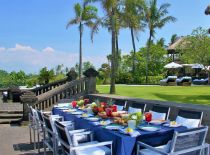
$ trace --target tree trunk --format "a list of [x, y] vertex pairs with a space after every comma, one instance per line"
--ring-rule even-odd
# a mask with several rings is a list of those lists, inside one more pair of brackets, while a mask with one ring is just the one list
[[116, 31], [115, 35], [116, 47], [116, 68], [115, 66], [116, 70], [116, 71], [118, 75], [119, 67], [119, 54], [118, 41], [118, 34]]
[[115, 67], [116, 53], [115, 48], [116, 38], [115, 33], [116, 35], [115, 28], [114, 14], [114, 10], [112, 7], [112, 15], [111, 20], [112, 24], [111, 22], [112, 34], [112, 48], [111, 63], [111, 77], [110, 90], [110, 94], [114, 94], [116, 92], [115, 87], [115, 81], [116, 75], [115, 70], [116, 72]]
[[135, 42], [133, 28], [132, 27], [130, 28], [131, 32], [132, 42], [134, 54], [133, 52], [133, 69], [132, 67], [133, 77], [135, 74], [135, 65], [136, 51]]
[[148, 42], [147, 50], [146, 57], [146, 84], [148, 84], [148, 69], [149, 57], [150, 47], [151, 43], [151, 39], [152, 35], [151, 30], [150, 32]]
[[80, 33], [80, 46], [79, 59], [79, 80], [81, 78], [82, 72], [82, 25], [81, 22], [79, 27]]

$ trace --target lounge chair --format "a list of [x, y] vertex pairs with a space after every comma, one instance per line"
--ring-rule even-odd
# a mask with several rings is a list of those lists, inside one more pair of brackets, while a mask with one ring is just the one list
[[182, 86], [191, 86], [192, 78], [187, 76], [182, 77], [177, 79], [176, 80], [177, 85]]
[[176, 82], [177, 76], [169, 76], [165, 79], [160, 80], [160, 85], [163, 86], [175, 86], [176, 84]]
[[194, 85], [207, 85], [208, 83], [208, 78], [204, 78], [206, 79], [194, 79], [193, 82]]

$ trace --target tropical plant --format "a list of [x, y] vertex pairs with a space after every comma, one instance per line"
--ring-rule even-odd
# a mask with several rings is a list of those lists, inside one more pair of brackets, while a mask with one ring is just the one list
[[160, 29], [167, 23], [171, 22], [175, 22], [176, 20], [176, 18], [172, 16], [167, 16], [169, 12], [168, 11], [169, 6], [170, 8], [170, 4], [167, 3], [161, 4], [159, 8], [158, 8], [157, 4], [157, 0], [150, 0], [149, 3], [146, 4], [145, 9], [145, 20], [146, 20], [149, 31], [149, 36], [147, 44], [146, 64], [146, 84], [148, 81], [148, 69], [149, 57], [150, 49], [152, 38], [156, 37], [155, 36], [156, 29]]
[[123, 27], [129, 28], [130, 29], [132, 41], [133, 51], [134, 52], [133, 54], [132, 71], [134, 76], [135, 72], [135, 63], [136, 53], [135, 36], [138, 41], [138, 32], [140, 31], [144, 31], [145, 25], [146, 27], [144, 20], [143, 21], [144, 15], [143, 9], [145, 4], [143, 0], [123, 0], [123, 4], [124, 8], [122, 11], [123, 23]]
[[90, 62], [88, 61], [84, 62], [83, 63], [83, 72], [84, 72], [90, 68], [94, 68], [95, 69], [94, 65]]
[[169, 44], [171, 44], [175, 43], [178, 37], [177, 34], [173, 34], [171, 37], [171, 43]]
[[208, 66], [210, 65], [210, 38], [208, 35], [208, 30], [201, 28], [203, 27], [198, 27], [197, 29], [193, 30], [192, 34], [184, 38], [181, 45], [179, 49], [182, 50], [179, 52], [183, 53], [181, 55], [181, 60], [185, 63], [197, 63], [202, 64], [204, 65], [204, 69], [208, 72], [210, 72], [210, 70]]
[[41, 69], [39, 75], [38, 79], [40, 84], [48, 84], [50, 81], [51, 80], [54, 78], [54, 70], [53, 69], [49, 70], [48, 71], [47, 67], [45, 67]]
[[112, 45], [111, 62], [111, 76], [110, 89], [110, 93], [113, 94], [117, 91], [115, 89], [116, 71], [116, 64], [117, 56], [116, 51], [117, 53], [116, 47], [116, 43], [117, 35], [119, 28], [119, 13], [118, 9], [119, 5], [119, 1], [117, 0], [86, 0], [86, 2], [95, 2], [97, 1], [101, 3], [105, 11], [105, 17], [98, 20], [93, 28], [92, 35], [91, 35], [93, 39], [93, 34], [97, 33], [100, 25], [103, 27], [107, 28], [110, 33], [111, 31], [112, 41]]
[[99, 78], [103, 81], [102, 84], [108, 84], [109, 83], [110, 73], [110, 68], [109, 64], [105, 63], [104, 63], [100, 66], [102, 67], [98, 70], [99, 72]]
[[80, 37], [80, 41], [79, 46], [80, 44], [79, 57], [79, 78], [81, 78], [82, 72], [82, 40], [84, 28], [84, 26], [86, 26], [90, 28], [92, 28], [94, 24], [94, 22], [97, 18], [97, 11], [98, 11], [96, 7], [89, 5], [88, 4], [84, 2], [82, 7], [79, 3], [76, 3], [74, 7], [75, 15], [76, 15], [74, 19], [71, 19], [68, 23], [66, 27], [68, 28], [69, 26], [74, 25], [78, 25], [79, 29]]
[[158, 43], [161, 47], [165, 47], [165, 39], [163, 38], [159, 38], [161, 39], [157, 40], [157, 45]]

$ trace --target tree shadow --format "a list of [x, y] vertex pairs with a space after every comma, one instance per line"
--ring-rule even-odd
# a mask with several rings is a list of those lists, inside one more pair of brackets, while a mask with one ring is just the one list
[[176, 94], [172, 95], [167, 95], [159, 93], [153, 93], [153, 95], [157, 96], [157, 97], [162, 99], [163, 100], [168, 101], [172, 101], [180, 103], [186, 103], [201, 104], [210, 105], [210, 95], [174, 95]]
[[[38, 153], [38, 150], [34, 150], [34, 144], [32, 143], [33, 144], [27, 143], [20, 143], [18, 144], [13, 144], [13, 147], [15, 151], [17, 151], [22, 152], [18, 155], [44, 155], [43, 146], [40, 146], [41, 151], [42, 152]], [[46, 155], [52, 155], [52, 152], [49, 151], [48, 150]]]

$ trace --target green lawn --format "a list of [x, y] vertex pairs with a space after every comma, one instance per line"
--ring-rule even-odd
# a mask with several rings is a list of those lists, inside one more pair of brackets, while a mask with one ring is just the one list
[[[119, 95], [131, 97], [135, 97], [145, 99], [158, 100], [169, 101], [173, 101], [181, 103], [188, 103], [203, 104], [210, 105], [210, 86], [191, 86], [187, 87], [181, 86], [138, 86], [116, 85], [116, 89], [117, 93], [115, 94]], [[100, 93], [105, 93], [105, 94], [109, 93], [109, 86], [105, 86], [99, 85], [98, 84], [97, 89]]]

